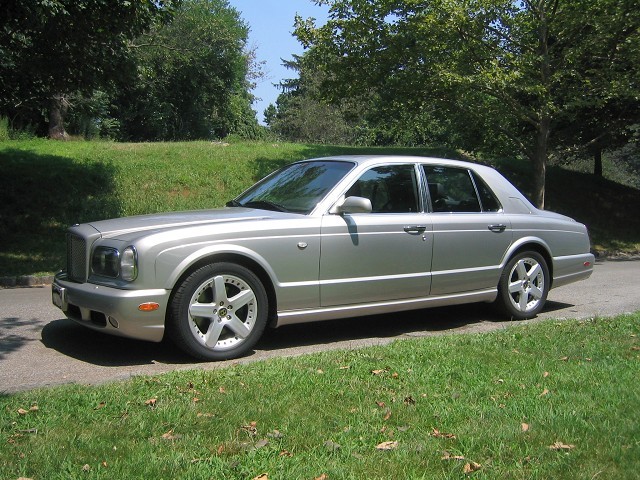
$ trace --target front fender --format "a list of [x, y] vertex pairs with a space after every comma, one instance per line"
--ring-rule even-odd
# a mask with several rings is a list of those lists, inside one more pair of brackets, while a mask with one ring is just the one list
[[190, 247], [184, 247], [180, 246], [167, 249], [160, 253], [156, 259], [156, 277], [159, 279], [165, 279], [163, 287], [171, 291], [180, 277], [194, 265], [205, 259], [217, 256], [230, 255], [237, 255], [245, 257], [260, 265], [270, 278], [273, 284], [277, 284], [275, 273], [265, 259], [258, 253], [248, 248], [232, 244], [219, 244], [221, 245], [207, 246], [188, 253], [185, 250]]

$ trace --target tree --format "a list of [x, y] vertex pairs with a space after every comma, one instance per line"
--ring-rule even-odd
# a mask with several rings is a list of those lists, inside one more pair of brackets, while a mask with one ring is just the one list
[[122, 90], [116, 102], [117, 108], [116, 116], [120, 118], [124, 137], [135, 140], [159, 140], [196, 139], [227, 136], [231, 132], [250, 137], [257, 135], [258, 124], [251, 106], [253, 98], [249, 93], [253, 76], [260, 74], [253, 52], [247, 49], [248, 27], [241, 19], [237, 10], [231, 8], [226, 0], [184, 0], [176, 10], [172, 23], [160, 25], [136, 39], [132, 44], [137, 68], [137, 78], [131, 89]]
[[129, 41], [145, 32], [153, 22], [166, 20], [171, 17], [172, 7], [176, 1], [166, 0], [113, 1], [109, 0], [8, 0], [3, 3], [3, 14], [0, 23], [0, 82], [4, 86], [0, 95], [0, 112], [12, 118], [23, 118], [41, 123], [40, 112], [48, 112], [48, 130], [50, 138], [62, 138], [66, 136], [64, 119], [70, 105], [69, 96], [75, 93], [90, 94], [98, 87], [106, 87], [130, 70], [129, 55]]
[[[502, 152], [517, 151], [530, 160], [533, 168], [534, 201], [540, 208], [544, 206], [546, 168], [554, 129], [562, 117], [590, 86], [610, 66], [605, 61], [588, 64], [581, 60], [588, 51], [587, 46], [605, 44], [610, 51], [622, 53], [608, 58], [632, 68], [632, 78], [637, 79], [638, 65], [629, 65], [630, 55], [637, 54], [638, 30], [638, 10], [634, 0], [520, 0], [319, 0], [330, 7], [329, 20], [323, 27], [316, 27], [314, 22], [298, 18], [295, 33], [304, 46], [309, 48], [309, 56], [327, 72], [321, 87], [327, 99], [334, 100], [373, 91], [377, 92], [383, 102], [400, 104], [405, 114], [412, 113], [417, 118], [433, 109], [461, 130], [477, 133], [477, 138], [461, 135], [476, 150], [499, 148]], [[598, 22], [609, 14], [612, 8], [623, 27], [610, 31], [601, 27], [611, 22]], [[590, 103], [596, 103], [612, 92], [612, 86], [602, 80], [598, 94]], [[638, 96], [638, 81], [627, 86], [631, 94]]]

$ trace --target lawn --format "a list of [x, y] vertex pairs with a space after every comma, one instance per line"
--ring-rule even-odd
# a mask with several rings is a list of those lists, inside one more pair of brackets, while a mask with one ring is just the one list
[[397, 341], [389, 346], [332, 352], [246, 364], [206, 371], [191, 370], [93, 387], [67, 386], [0, 397], [0, 478], [65, 479], [311, 479], [594, 479], [636, 479], [640, 468], [640, 320], [640, 313], [616, 318], [522, 324], [501, 331], [476, 335], [452, 335]]
[[[365, 148], [258, 142], [186, 142], [168, 143], [58, 142], [37, 139], [29, 141], [0, 141], [0, 275], [47, 275], [60, 269], [65, 263], [64, 230], [71, 224], [112, 217], [156, 212], [219, 207], [274, 169], [293, 160], [331, 155], [364, 153], [426, 155], [465, 158], [461, 153], [441, 149]], [[640, 217], [634, 213], [640, 210], [640, 191], [606, 179], [596, 179], [587, 174], [554, 167], [548, 170], [548, 204], [550, 209], [567, 214], [588, 225], [594, 245], [601, 251], [640, 251]], [[529, 164], [525, 162], [500, 160], [492, 163], [526, 193], [530, 191]]]

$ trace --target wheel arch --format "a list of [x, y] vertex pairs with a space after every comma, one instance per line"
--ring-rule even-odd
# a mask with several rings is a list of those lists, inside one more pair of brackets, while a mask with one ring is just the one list
[[533, 251], [541, 255], [546, 262], [549, 275], [549, 287], [552, 288], [553, 284], [553, 259], [547, 245], [542, 240], [530, 238], [532, 239], [523, 239], [524, 241], [520, 242], [512, 247], [505, 256], [503, 264], [503, 268], [514, 256], [526, 251]]
[[268, 271], [256, 260], [246, 255], [236, 252], [218, 252], [205, 255], [190, 263], [180, 274], [176, 276], [170, 287], [171, 293], [169, 301], [170, 306], [176, 291], [189, 275], [204, 266], [216, 263], [231, 263], [239, 265], [249, 270], [256, 275], [264, 287], [268, 300], [268, 317], [269, 321], [275, 320], [277, 309], [277, 297], [273, 281]]

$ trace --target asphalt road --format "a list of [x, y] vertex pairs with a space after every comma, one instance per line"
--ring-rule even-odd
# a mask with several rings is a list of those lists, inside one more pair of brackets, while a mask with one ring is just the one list
[[[50, 287], [0, 289], [0, 392], [8, 393], [67, 383], [95, 384], [127, 378], [137, 375], [151, 375], [179, 369], [211, 369], [239, 362], [247, 362], [274, 357], [290, 356], [331, 349], [344, 349], [383, 344], [399, 338], [420, 337], [440, 334], [482, 332], [505, 327], [511, 323], [496, 315], [489, 305], [481, 304], [426, 310], [285, 327], [267, 332], [252, 355], [232, 362], [198, 363], [165, 342], [158, 344], [113, 337], [89, 330], [68, 320], [50, 302]], [[551, 290], [544, 313], [530, 323], [546, 318], [585, 318], [616, 315], [640, 310], [640, 261], [608, 261], [596, 265], [591, 279]]]

